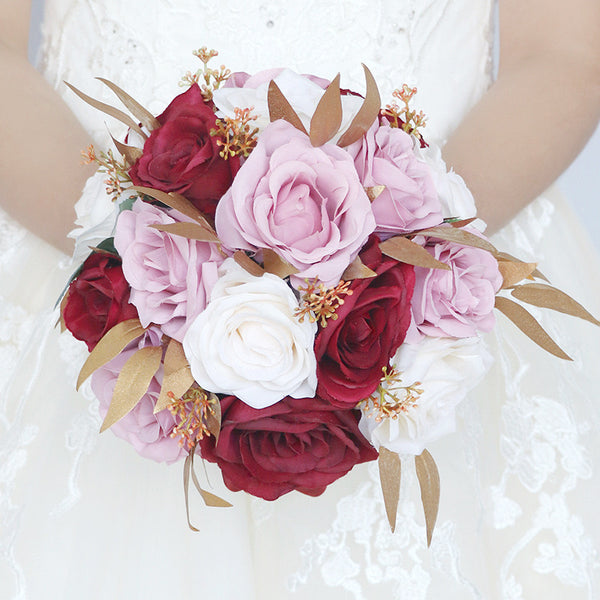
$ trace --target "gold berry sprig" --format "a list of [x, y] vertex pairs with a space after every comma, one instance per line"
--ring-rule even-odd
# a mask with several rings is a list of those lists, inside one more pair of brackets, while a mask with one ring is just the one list
[[219, 54], [216, 50], [208, 50], [205, 46], [192, 53], [202, 62], [202, 67], [195, 72], [187, 71], [178, 84], [182, 87], [188, 87], [196, 83], [200, 86], [203, 97], [207, 102], [212, 100], [213, 92], [220, 87], [231, 75], [231, 71], [223, 65], [216, 69], [209, 67], [208, 63]]
[[387, 118], [391, 126], [403, 129], [407, 133], [414, 136], [421, 144], [424, 141], [420, 130], [426, 126], [426, 117], [422, 111], [411, 110], [409, 103], [417, 92], [417, 87], [410, 88], [408, 85], [404, 84], [401, 89], [394, 90], [392, 96], [401, 102], [402, 106], [394, 101], [381, 110], [381, 114]]
[[306, 287], [298, 287], [299, 291], [304, 292], [301, 298], [301, 305], [295, 310], [295, 316], [299, 317], [299, 321], [302, 323], [306, 315], [311, 323], [318, 322], [322, 327], [326, 327], [328, 319], [338, 320], [336, 310], [345, 303], [344, 296], [353, 295], [353, 290], [349, 289], [352, 281], [340, 281], [334, 288], [328, 288], [316, 279], [312, 281], [306, 280]]
[[127, 171], [129, 167], [124, 158], [116, 159], [111, 149], [106, 152], [101, 152], [98, 156], [92, 143], [87, 148], [81, 152], [83, 164], [90, 164], [95, 163], [99, 165], [99, 171], [107, 173], [108, 177], [105, 181], [106, 189], [107, 194], [112, 197], [113, 202], [116, 201], [125, 189], [124, 184], [131, 184], [131, 179]]
[[209, 423], [210, 417], [217, 419], [216, 405], [219, 401], [215, 394], [210, 394], [198, 387], [192, 387], [180, 398], [175, 398], [173, 392], [166, 393], [171, 400], [168, 409], [175, 419], [177, 423], [169, 437], [179, 438], [178, 443], [188, 451], [195, 447], [198, 442], [211, 433]]
[[237, 155], [241, 155], [247, 157], [256, 145], [259, 129], [251, 125], [258, 117], [252, 114], [253, 107], [248, 108], [234, 108], [234, 118], [227, 117], [216, 120], [217, 128], [211, 129], [210, 134], [219, 138], [216, 142], [218, 146], [222, 148], [219, 153], [222, 158], [226, 160]]
[[397, 371], [394, 367], [389, 368], [385, 365], [382, 370], [382, 378], [377, 388], [374, 393], [359, 404], [360, 406], [365, 408], [367, 416], [375, 418], [375, 422], [380, 422], [386, 418], [397, 419], [399, 415], [408, 413], [410, 409], [418, 406], [417, 402], [423, 391], [420, 387], [420, 382], [416, 382], [409, 386], [402, 385], [402, 373]]

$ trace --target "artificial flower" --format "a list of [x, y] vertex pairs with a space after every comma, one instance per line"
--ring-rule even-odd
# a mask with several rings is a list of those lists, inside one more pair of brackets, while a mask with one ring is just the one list
[[[492, 254], [484, 249], [436, 239], [429, 239], [424, 248], [436, 259], [450, 266], [450, 270], [415, 267], [415, 287], [413, 299], [413, 316], [416, 327], [423, 334], [431, 336], [471, 337], [480, 332], [492, 331], [495, 323], [494, 309], [496, 292], [500, 289], [503, 280], [498, 268], [498, 262]], [[482, 236], [477, 230], [465, 227], [464, 230]]]
[[372, 235], [360, 255], [362, 262], [376, 273], [376, 277], [354, 280], [350, 288], [353, 294], [343, 297], [343, 303], [336, 311], [336, 319], [329, 319], [324, 327], [320, 328], [315, 341], [315, 351], [317, 358], [318, 394], [336, 406], [353, 407], [375, 390], [382, 376], [382, 371], [403, 341], [411, 321], [410, 309], [415, 277], [413, 267], [382, 255], [377, 236]]
[[120, 258], [104, 252], [94, 252], [85, 260], [79, 273], [69, 285], [66, 301], [63, 308], [62, 314], [65, 325], [75, 338], [85, 342], [89, 351], [92, 351], [100, 339], [113, 327], [121, 322], [138, 316], [135, 306], [130, 303], [130, 288], [124, 276]]
[[403, 233], [438, 225], [443, 221], [442, 210], [432, 175], [432, 169], [424, 162], [417, 159], [415, 154], [413, 137], [401, 129], [389, 126], [385, 120], [381, 126], [376, 122], [361, 139], [348, 147], [348, 151], [354, 159], [356, 170], [364, 187], [385, 186], [382, 192], [373, 200], [372, 207], [376, 222], [375, 232], [383, 239], [399, 233]]
[[295, 286], [301, 285], [305, 279], [317, 278], [327, 285], [336, 285], [345, 269], [358, 254], [375, 225], [370, 202], [356, 173], [353, 162], [348, 153], [331, 143], [315, 149], [307, 136], [285, 121], [279, 119], [265, 129], [255, 148], [238, 173], [233, 184], [219, 203], [216, 215], [216, 228], [220, 239], [228, 248], [255, 251], [261, 248], [271, 248], [299, 271], [291, 279]]
[[235, 395], [253, 408], [264, 408], [277, 402], [286, 396], [301, 397], [314, 395], [316, 387], [316, 364], [313, 348], [316, 325], [306, 320], [301, 324], [295, 314], [298, 304], [293, 292], [281, 278], [268, 274], [258, 277], [249, 274], [232, 259], [227, 259], [220, 270], [220, 277], [211, 294], [211, 300], [207, 307], [192, 323], [183, 340], [184, 349], [194, 377], [200, 386], [212, 392]]
[[153, 130], [144, 145], [142, 156], [136, 161], [128, 172], [134, 184], [149, 187], [166, 192], [176, 192], [183, 195], [205, 214], [212, 217], [219, 199], [230, 185], [239, 166], [239, 157], [221, 158], [217, 137], [210, 133], [216, 126], [216, 118], [212, 106], [206, 103], [197, 84], [193, 84], [188, 90], [174, 99], [163, 113], [156, 118], [161, 126]]
[[455, 430], [455, 411], [457, 406], [481, 380], [491, 364], [491, 358], [479, 337], [456, 338], [439, 338], [425, 337], [417, 344], [402, 344], [390, 364], [397, 376], [388, 383], [382, 383], [384, 395], [378, 393], [374, 396], [381, 408], [382, 401], [387, 415], [381, 419], [382, 411], [375, 407], [372, 399], [361, 403], [362, 416], [358, 427], [376, 448], [384, 447], [396, 453], [420, 455], [432, 442]]
[[150, 225], [164, 225], [191, 220], [175, 210], [166, 211], [138, 199], [130, 210], [124, 211], [118, 217], [114, 243], [123, 261], [123, 271], [131, 287], [131, 302], [137, 307], [141, 323], [145, 327], [152, 323], [160, 325], [164, 333], [180, 341], [192, 320], [203, 311], [209, 299], [210, 291], [218, 278], [218, 267], [225, 259], [216, 244], [191, 239], [157, 230]]
[[202, 457], [219, 465], [226, 486], [233, 491], [243, 490], [266, 500], [273, 500], [293, 490], [312, 496], [320, 495], [329, 484], [346, 474], [357, 464], [377, 459], [377, 453], [360, 432], [358, 428], [358, 411], [337, 409], [319, 398], [286, 398], [271, 407], [258, 410], [231, 396], [227, 396], [221, 402], [222, 419], [223, 425], [217, 443], [212, 435], [200, 441], [200, 452]]

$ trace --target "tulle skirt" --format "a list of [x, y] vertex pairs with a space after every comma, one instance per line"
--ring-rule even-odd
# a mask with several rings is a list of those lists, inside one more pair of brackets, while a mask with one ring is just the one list
[[[427, 548], [422, 509], [412, 461], [404, 459], [397, 532], [391, 534], [385, 517], [375, 464], [360, 465], [316, 499], [294, 493], [270, 503], [226, 490], [214, 465], [196, 466], [206, 486], [232, 503], [232, 509], [208, 509], [191, 493], [191, 519], [201, 532], [193, 533], [186, 523], [181, 464], [166, 467], [139, 457], [131, 447], [108, 432], [99, 435], [98, 407], [87, 385], [76, 394], [73, 384], [86, 354], [83, 345], [57, 330], [54, 304], [70, 272], [68, 260], [6, 218], [0, 217], [0, 419], [0, 598], [39, 599], [173, 598], [194, 596], [236, 600], [296, 598], [359, 599], [386, 598], [403, 599], [590, 599], [599, 597], [598, 554], [600, 527], [595, 508], [600, 494], [600, 329], [562, 314], [534, 311], [574, 362], [563, 362], [540, 350], [500, 314], [496, 331], [486, 339], [496, 361], [487, 378], [460, 407], [456, 432], [428, 448], [438, 463], [441, 476], [441, 506], [432, 546]], [[551, 193], [531, 204], [493, 240], [499, 248], [525, 259], [535, 258], [550, 281], [600, 316], [600, 260], [564, 200]]]

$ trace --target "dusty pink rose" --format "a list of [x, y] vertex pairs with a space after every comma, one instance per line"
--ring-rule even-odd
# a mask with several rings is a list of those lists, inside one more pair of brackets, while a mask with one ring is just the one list
[[[162, 364], [151, 381], [148, 391], [129, 413], [110, 428], [114, 434], [130, 443], [140, 455], [158, 462], [172, 463], [184, 457], [186, 453], [179, 445], [178, 440], [170, 437], [176, 422], [168, 409], [152, 414], [159, 395], [163, 376]], [[140, 348], [160, 344], [160, 332], [154, 329], [147, 332], [143, 337], [129, 345], [125, 350], [112, 360], [94, 372], [91, 381], [92, 389], [99, 401], [100, 415], [104, 418], [109, 408], [118, 375], [129, 358]]]
[[386, 189], [371, 203], [376, 222], [375, 232], [383, 239], [397, 234], [438, 225], [443, 221], [441, 205], [436, 190], [430, 168], [427, 164], [417, 159], [414, 152], [412, 137], [401, 129], [393, 128], [386, 124], [380, 125], [376, 122], [361, 140], [348, 147], [348, 152], [353, 156], [359, 177], [365, 187], [384, 185]]
[[227, 247], [252, 251], [269, 247], [300, 271], [293, 279], [293, 283], [303, 282], [304, 278], [317, 278], [327, 285], [336, 285], [348, 265], [356, 256], [375, 226], [370, 202], [357, 176], [352, 159], [345, 151], [333, 144], [313, 148], [307, 136], [285, 121], [279, 120], [269, 125], [264, 131], [255, 148], [238, 173], [231, 187], [219, 203], [216, 215], [216, 229], [221, 240]]
[[[437, 240], [427, 243], [425, 247], [432, 256], [450, 266], [451, 270], [415, 268], [416, 279], [412, 305], [414, 322], [418, 330], [425, 335], [434, 336], [468, 337], [476, 335], [478, 331], [486, 332], [492, 330], [495, 324], [494, 309], [495, 296], [502, 283], [496, 259], [487, 251], [450, 242]], [[471, 231], [481, 236], [477, 231]]]
[[198, 314], [203, 311], [210, 297], [210, 292], [218, 277], [217, 270], [224, 258], [215, 244], [193, 240], [159, 231], [148, 226], [152, 224], [165, 224], [191, 220], [174, 210], [168, 212], [148, 203], [138, 200], [131, 211], [123, 211], [118, 218], [115, 237], [115, 246], [122, 259], [123, 272], [131, 288], [130, 302], [137, 307], [141, 324], [146, 327], [151, 323], [160, 325], [163, 332], [181, 342], [189, 325]]

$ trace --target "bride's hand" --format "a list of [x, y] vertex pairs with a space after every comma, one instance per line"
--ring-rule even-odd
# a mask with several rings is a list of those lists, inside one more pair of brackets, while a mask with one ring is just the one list
[[0, 206], [29, 229], [64, 251], [70, 252], [72, 243], [65, 235], [73, 227], [74, 215], [73, 206], [79, 196], [85, 180], [94, 170], [90, 167], [79, 167], [81, 150], [89, 144], [89, 137], [58, 95], [27, 61], [27, 49], [31, 2], [26, 0], [0, 0], [0, 90], [0, 114], [2, 118], [2, 134], [0, 138]]
[[480, 216], [489, 223], [490, 231], [496, 231], [530, 201], [545, 190], [575, 158], [593, 131], [600, 117], [600, 2], [596, 0], [573, 0], [566, 5], [562, 0], [500, 0], [500, 60], [497, 80], [480, 102], [469, 114], [448, 141], [444, 153], [447, 163], [463, 176], [475, 196]]

